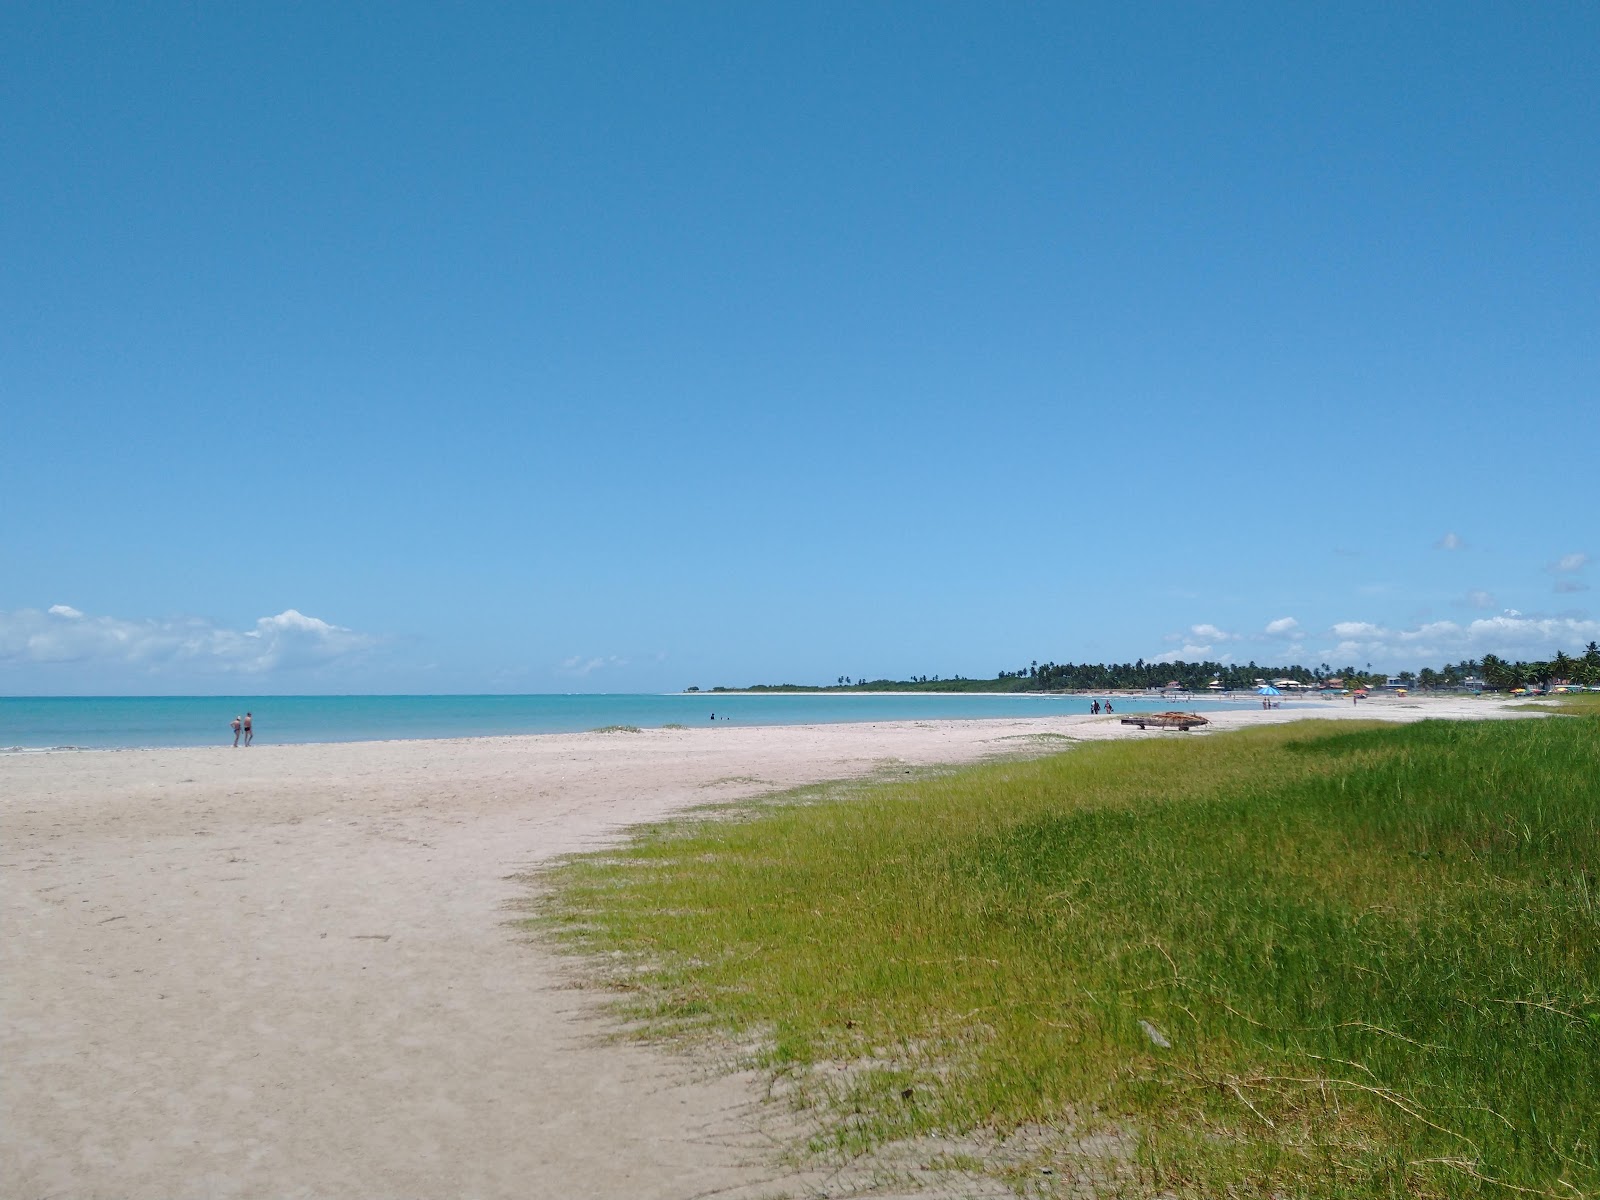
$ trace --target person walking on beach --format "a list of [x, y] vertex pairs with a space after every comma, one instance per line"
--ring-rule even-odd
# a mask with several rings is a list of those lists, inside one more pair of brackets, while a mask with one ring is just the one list
[[1094, 700], [1091, 704], [1091, 715], [1098, 715], [1100, 711], [1100, 706], [1098, 700]]
[[1113, 713], [1113, 707], [1109, 698], [1105, 703], [1103, 711], [1108, 714]]
[[238, 748], [242, 726], [242, 720], [237, 714], [231, 721], [231, 728], [233, 735], [233, 747]]
[[250, 746], [253, 740], [253, 721], [251, 712], [247, 712], [244, 716], [242, 725], [244, 738], [244, 744], [246, 747]]

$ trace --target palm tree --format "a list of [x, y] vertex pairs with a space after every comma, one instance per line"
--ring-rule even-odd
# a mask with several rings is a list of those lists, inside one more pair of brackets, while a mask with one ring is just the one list
[[1485, 654], [1481, 661], [1481, 671], [1484, 682], [1492, 691], [1511, 686], [1512, 672], [1511, 665], [1493, 654]]

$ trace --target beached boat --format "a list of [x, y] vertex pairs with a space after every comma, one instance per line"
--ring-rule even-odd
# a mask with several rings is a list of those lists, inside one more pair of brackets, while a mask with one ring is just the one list
[[1195, 727], [1209, 724], [1208, 719], [1198, 714], [1179, 711], [1168, 711], [1157, 713], [1139, 713], [1122, 717], [1121, 721], [1122, 725], [1134, 725], [1142, 730], [1148, 727], [1175, 729], [1186, 732]]

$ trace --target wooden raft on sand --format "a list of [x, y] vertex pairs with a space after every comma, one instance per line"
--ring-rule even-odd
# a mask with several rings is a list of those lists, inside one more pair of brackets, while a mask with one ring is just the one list
[[1208, 719], [1197, 714], [1178, 711], [1170, 711], [1158, 713], [1143, 713], [1121, 717], [1121, 725], [1135, 725], [1142, 730], [1149, 726], [1186, 732], [1195, 727], [1209, 724]]

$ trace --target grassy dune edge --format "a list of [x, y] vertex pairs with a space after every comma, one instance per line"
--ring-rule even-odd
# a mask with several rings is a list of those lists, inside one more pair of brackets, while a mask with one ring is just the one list
[[1335, 1196], [1600, 1196], [1600, 718], [1373, 727], [1311, 722], [1212, 737], [1082, 745], [1050, 758], [992, 763], [927, 779], [814, 789], [643, 829], [621, 851], [570, 858], [543, 875], [534, 928], [594, 964], [597, 979], [618, 990], [618, 1013], [648, 1033], [748, 1046], [814, 1120], [806, 1155], [844, 1162], [898, 1142], [979, 1131], [992, 1140], [1028, 1130], [1026, 1155], [970, 1156], [943, 1165], [993, 1174], [1023, 1193]]

